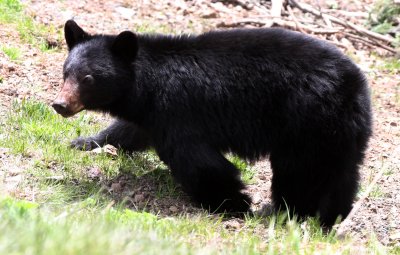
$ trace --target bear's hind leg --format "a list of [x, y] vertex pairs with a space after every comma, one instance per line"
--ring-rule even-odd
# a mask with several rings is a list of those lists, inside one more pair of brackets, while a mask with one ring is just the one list
[[328, 228], [332, 227], [338, 217], [345, 218], [350, 211], [358, 188], [358, 167], [356, 163], [350, 165], [348, 161], [329, 155], [332, 158], [324, 157], [319, 157], [309, 158], [303, 154], [302, 157], [291, 157], [287, 155], [280, 157], [271, 153], [271, 165], [273, 170], [272, 187], [272, 198], [274, 206], [277, 210], [284, 210], [288, 208], [291, 216], [297, 215], [301, 220], [308, 216], [318, 216], [320, 221], [321, 225]]
[[359, 166], [355, 163], [356, 164], [350, 164], [347, 166], [341, 166], [341, 171], [336, 173], [329, 180], [324, 194], [321, 196], [318, 207], [318, 213], [320, 220], [321, 224], [325, 226], [330, 227], [334, 225], [339, 216], [342, 220], [346, 218], [350, 212], [358, 190], [359, 185], [359, 175], [358, 170]]
[[186, 141], [179, 146], [174, 146], [159, 152], [160, 157], [170, 168], [174, 177], [182, 186], [185, 191], [198, 203], [212, 212], [226, 212], [233, 213], [248, 212], [251, 203], [251, 198], [240, 191], [245, 188], [240, 178], [240, 171], [219, 152], [207, 145], [190, 144]]

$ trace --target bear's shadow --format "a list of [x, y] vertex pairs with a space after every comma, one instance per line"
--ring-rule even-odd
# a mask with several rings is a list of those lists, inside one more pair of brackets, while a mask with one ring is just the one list
[[[133, 164], [129, 167], [124, 167], [120, 169], [120, 173], [116, 176], [109, 178], [105, 177], [101, 172], [94, 175], [89, 170], [86, 174], [86, 181], [96, 185], [99, 191], [99, 195], [112, 200], [114, 204], [124, 208], [128, 208], [137, 211], [144, 211], [153, 213], [162, 216], [166, 216], [177, 215], [185, 213], [203, 213], [207, 210], [200, 208], [193, 203], [188, 195], [184, 193], [179, 184], [175, 182], [168, 168], [160, 162], [154, 163], [154, 157], [150, 158], [144, 153], [135, 153], [129, 155], [132, 161], [139, 161], [139, 164]], [[142, 167], [150, 168], [144, 171]]]
[[[175, 182], [168, 168], [157, 159], [155, 155], [149, 157], [147, 153], [129, 153], [130, 160], [132, 164], [122, 167], [119, 174], [111, 178], [107, 177], [97, 168], [88, 169], [84, 174], [85, 178], [79, 180], [61, 181], [57, 180], [57, 185], [76, 185], [78, 190], [83, 191], [77, 200], [83, 200], [95, 194], [106, 201], [110, 201], [119, 208], [126, 208], [141, 212], [150, 212], [165, 217], [184, 214], [208, 214], [209, 212], [193, 202], [188, 195], [184, 192], [179, 184]], [[261, 203], [258, 210], [253, 210], [255, 215], [266, 216], [273, 214], [272, 205], [269, 203]], [[229, 218], [233, 215], [224, 215], [224, 218]], [[219, 216], [216, 213], [211, 215]], [[122, 153], [128, 154], [127, 151]]]

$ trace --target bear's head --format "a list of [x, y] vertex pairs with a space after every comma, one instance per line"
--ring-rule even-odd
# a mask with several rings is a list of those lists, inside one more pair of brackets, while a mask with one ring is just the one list
[[129, 31], [125, 31], [116, 36], [110, 35], [91, 35], [86, 32], [72, 20], [68, 20], [65, 25], [64, 31], [69, 53], [63, 67], [63, 85], [61, 91], [51, 106], [60, 114], [65, 117], [69, 117], [85, 109], [89, 110], [108, 111], [125, 95], [132, 89], [132, 83], [134, 80], [133, 62], [136, 57], [138, 50], [138, 42], [136, 34]]

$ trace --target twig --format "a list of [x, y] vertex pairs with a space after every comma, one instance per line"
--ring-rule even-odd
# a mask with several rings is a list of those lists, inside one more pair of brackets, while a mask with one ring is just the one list
[[298, 3], [294, 0], [289, 0], [289, 4], [297, 8], [298, 8], [304, 12], [307, 12], [312, 14], [318, 17], [324, 17], [335, 23], [354, 30], [361, 34], [383, 41], [391, 45], [394, 41], [394, 39], [390, 38], [387, 37], [382, 35], [368, 30], [362, 27], [356, 25], [350, 22], [344, 21], [337, 18], [328, 14], [325, 14], [315, 9], [311, 6], [307, 4], [300, 4]]
[[396, 53], [398, 52], [394, 49], [386, 45], [382, 44], [377, 41], [370, 39], [372, 40], [369, 40], [366, 38], [359, 36], [346, 32], [343, 33], [346, 37], [350, 37], [350, 41], [352, 38], [354, 39], [370, 46], [374, 46], [379, 47], [391, 52], [392, 53]]
[[365, 19], [369, 17], [368, 13], [362, 12], [353, 12], [342, 10], [333, 10], [329, 9], [325, 11], [328, 13], [337, 13], [344, 16], [351, 17], [359, 18], [363, 18]]
[[[231, 3], [235, 5], [239, 6], [246, 10], [251, 10], [252, 8], [252, 6], [247, 2], [249, 1], [237, 0], [229, 0], [229, 3]], [[219, 0], [221, 1], [217, 1], [220, 2], [222, 2], [223, 3], [228, 1]]]
[[305, 32], [302, 28], [299, 22], [293, 12], [292, 8], [291, 8], [288, 4], [287, 9], [289, 13], [289, 14], [295, 23], [297, 28], [297, 30], [298, 30], [303, 33], [305, 33]]
[[[325, 29], [313, 28], [305, 26], [300, 23], [297, 23], [280, 19], [271, 20], [267, 21], [268, 22], [255, 19], [241, 19], [243, 20], [232, 21], [234, 22], [227, 23], [223, 21], [215, 25], [218, 27], [237, 27], [245, 25], [254, 25], [262, 27], [271, 27], [276, 26], [289, 28], [293, 30], [299, 30], [300, 27], [304, 33], [311, 33], [316, 35], [319, 34], [324, 34], [328, 35], [335, 34], [343, 30], [339, 28]], [[329, 42], [348, 51], [349, 48], [345, 45], [337, 41], [333, 41], [327, 40]]]
[[[267, 25], [267, 22], [255, 19], [240, 19], [242, 20], [231, 21], [233, 22], [228, 22], [222, 21], [216, 24], [216, 27], [239, 27], [245, 25], [265, 26]], [[271, 20], [271, 26], [273, 22]]]
[[327, 40], [328, 42], [334, 44], [336, 46], [343, 48], [347, 51], [349, 50], [349, 47], [346, 45], [342, 43], [341, 43], [337, 40]]
[[356, 43], [360, 43], [372, 48], [376, 47], [377, 46], [370, 41], [361, 37], [351, 34], [348, 34], [344, 37], [347, 37], [349, 41], [353, 43], [353, 44]]
[[302, 30], [309, 33], [318, 34], [324, 34], [328, 35], [337, 33], [342, 31], [343, 29], [339, 28], [323, 29], [306, 26], [300, 23], [296, 24], [295, 22], [282, 19], [269, 20], [267, 19], [257, 19], [249, 18], [247, 19], [242, 19], [230, 22], [226, 22], [222, 21], [215, 26], [220, 27], [236, 27], [244, 25], [254, 25], [266, 27], [271, 27], [276, 26], [285, 27], [289, 28], [293, 30], [298, 30], [297, 27], [300, 26]]

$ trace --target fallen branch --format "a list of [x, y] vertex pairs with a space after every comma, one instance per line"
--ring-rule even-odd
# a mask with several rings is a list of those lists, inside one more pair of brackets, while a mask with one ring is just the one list
[[352, 12], [343, 10], [339, 10], [335, 9], [336, 10], [329, 9], [325, 11], [331, 13], [337, 13], [341, 15], [353, 18], [360, 18], [367, 19], [369, 16], [369, 14], [364, 12]]
[[[216, 27], [225, 27], [229, 28], [234, 27], [238, 27], [246, 25], [262, 26], [266, 26], [267, 22], [255, 19], [248, 18], [250, 19], [242, 19], [234, 21], [228, 22], [222, 21], [216, 24]], [[270, 22], [271, 24], [274, 22]]]
[[306, 32], [316, 34], [324, 34], [329, 35], [341, 32], [344, 29], [340, 28], [315, 28], [304, 25], [298, 22], [290, 21], [282, 19], [269, 20], [265, 21], [267, 19], [257, 19], [249, 18], [247, 19], [242, 19], [230, 22], [222, 21], [215, 26], [220, 27], [239, 27], [245, 25], [255, 25], [261, 27], [272, 27], [276, 26], [289, 28], [293, 30], [299, 30], [298, 27], [299, 27]]
[[298, 30], [303, 33], [305, 33], [305, 32], [302, 28], [300, 23], [297, 18], [294, 14], [292, 9], [288, 4], [287, 9], [288, 11], [291, 18], [292, 18], [296, 25], [297, 30]]
[[[348, 50], [348, 46], [342, 43], [337, 39], [336, 34], [340, 34], [346, 37], [350, 41], [359, 43], [373, 48], [378, 47], [395, 54], [398, 51], [389, 45], [395, 42], [393, 38], [373, 32], [355, 24], [335, 17], [318, 10], [307, 4], [299, 3], [294, 0], [289, 0], [289, 2], [282, 14], [282, 0], [275, 0], [271, 1], [272, 7], [269, 13], [264, 16], [235, 20], [228, 22], [224, 21], [224, 20], [217, 24], [217, 27], [238, 27], [247, 25], [259, 27], [270, 27], [279, 26], [305, 33], [320, 35], [330, 35], [330, 42], [335, 45]], [[309, 13], [320, 18], [324, 21], [325, 25], [316, 25], [303, 17], [296, 17], [293, 11], [292, 7], [297, 8], [305, 13]], [[355, 13], [345, 13], [350, 15]]]
[[[338, 33], [344, 29], [338, 28], [324, 29], [308, 27], [300, 23], [298, 23], [281, 19], [275, 19], [267, 21], [260, 20], [256, 19], [242, 19], [236, 21], [228, 22], [222, 21], [215, 26], [220, 27], [227, 27], [227, 28], [244, 26], [245, 25], [251, 25], [261, 27], [273, 27], [275, 26], [288, 28], [294, 30], [300, 31], [305, 33], [309, 33], [317, 35], [330, 35]], [[349, 48], [345, 45], [337, 41], [326, 40], [329, 42], [348, 51]]]
[[385, 42], [391, 45], [394, 41], [394, 39], [368, 30], [362, 27], [356, 25], [350, 22], [344, 21], [328, 14], [325, 14], [315, 9], [311, 6], [307, 4], [300, 4], [298, 3], [294, 0], [289, 0], [289, 4], [292, 6], [297, 8], [303, 11], [303, 12], [307, 12], [324, 19], [328, 19], [334, 23], [341, 25], [344, 27], [353, 29], [354, 30], [360, 34], [368, 36]]
[[349, 37], [350, 40], [354, 39], [362, 43], [366, 44], [370, 46], [374, 46], [382, 48], [392, 53], [396, 53], [398, 52], [394, 49], [386, 45], [380, 43], [380, 42], [373, 40], [368, 40], [367, 38], [356, 35], [346, 32], [342, 33], [347, 37]]

